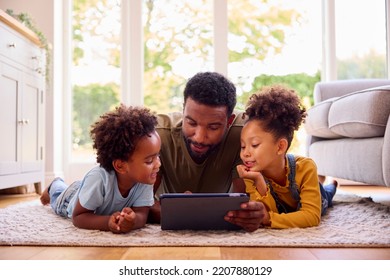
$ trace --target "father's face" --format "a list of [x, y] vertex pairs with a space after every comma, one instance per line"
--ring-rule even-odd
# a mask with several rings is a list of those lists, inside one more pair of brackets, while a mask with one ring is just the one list
[[195, 162], [200, 163], [204, 161], [209, 155], [221, 142], [227, 130], [229, 122], [227, 114], [227, 107], [223, 106], [217, 107], [213, 107], [197, 103], [193, 99], [188, 98], [185, 103], [183, 115], [183, 124], [182, 128], [188, 151]]

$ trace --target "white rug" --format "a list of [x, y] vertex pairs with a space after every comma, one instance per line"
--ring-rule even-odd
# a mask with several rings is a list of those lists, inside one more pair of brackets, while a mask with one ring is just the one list
[[49, 206], [42, 206], [38, 200], [14, 205], [0, 210], [0, 245], [66, 246], [175, 246], [215, 246], [280, 247], [390, 247], [390, 206], [375, 203], [369, 198], [362, 198], [336, 194], [334, 206], [322, 220], [320, 226], [303, 229], [288, 229], [284, 230], [266, 229], [259, 229], [252, 233], [241, 231], [162, 231], [158, 225], [150, 225], [127, 234], [118, 235], [113, 233], [94, 230], [85, 230], [74, 227], [70, 220], [64, 219], [55, 215]]

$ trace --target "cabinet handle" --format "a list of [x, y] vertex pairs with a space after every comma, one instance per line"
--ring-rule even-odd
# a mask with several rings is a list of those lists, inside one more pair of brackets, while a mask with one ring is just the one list
[[26, 125], [29, 124], [29, 119], [21, 119], [23, 120], [19, 120], [18, 123], [18, 124], [22, 125]]
[[8, 46], [10, 48], [16, 48], [16, 47], [15, 43], [9, 43]]

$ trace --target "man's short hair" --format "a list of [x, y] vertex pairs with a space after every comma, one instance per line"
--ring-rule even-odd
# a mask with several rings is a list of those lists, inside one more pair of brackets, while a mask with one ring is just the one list
[[198, 103], [210, 106], [227, 106], [227, 111], [228, 117], [230, 117], [233, 112], [234, 108], [236, 104], [236, 88], [232, 82], [228, 80], [225, 76], [216, 72], [201, 72], [190, 78], [185, 87], [184, 92], [184, 105], [189, 97]]

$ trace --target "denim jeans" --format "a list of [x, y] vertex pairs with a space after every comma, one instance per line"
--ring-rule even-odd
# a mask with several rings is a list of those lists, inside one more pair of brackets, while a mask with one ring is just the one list
[[51, 207], [57, 215], [59, 215], [63, 217], [68, 218], [68, 214], [67, 210], [69, 203], [74, 195], [76, 194], [79, 188], [81, 181], [76, 181], [69, 186], [60, 178], [54, 179], [49, 188], [50, 202]]

